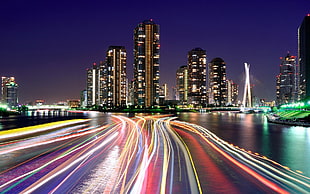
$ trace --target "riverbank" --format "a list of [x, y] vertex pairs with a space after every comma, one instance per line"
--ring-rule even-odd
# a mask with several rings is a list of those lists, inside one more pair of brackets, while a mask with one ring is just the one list
[[310, 127], [310, 111], [307, 111], [292, 110], [288, 111], [283, 111], [266, 115], [268, 122], [279, 124], [289, 125], [296, 126]]
[[16, 115], [20, 115], [20, 113], [16, 111], [10, 111], [4, 110], [0, 110], [0, 116], [5, 116]]

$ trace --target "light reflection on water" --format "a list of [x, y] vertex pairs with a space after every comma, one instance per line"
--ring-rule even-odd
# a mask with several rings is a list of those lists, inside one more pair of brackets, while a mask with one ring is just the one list
[[80, 184], [72, 190], [72, 193], [85, 193], [86, 191], [89, 193], [101, 193], [107, 188], [109, 184], [114, 185], [115, 183], [110, 181], [114, 179], [113, 178], [117, 173], [117, 162], [120, 156], [120, 150], [118, 146], [115, 146], [110, 150], [108, 154], [104, 156], [102, 160], [98, 160], [98, 165], [93, 169], [92, 169], [84, 180], [82, 180]]
[[[302, 127], [298, 127], [268, 123], [263, 114], [258, 114], [224, 113], [213, 112], [215, 113], [182, 113], [178, 114], [179, 119], [185, 121], [200, 125], [206, 128], [227, 142], [232, 143], [247, 150], [260, 153], [261, 154], [295, 170], [300, 170], [304, 172], [306, 176], [310, 177], [310, 128]], [[0, 125], [5, 128], [14, 128], [24, 126], [26, 122], [27, 117], [21, 117], [13, 116], [6, 118], [1, 118]], [[95, 126], [99, 125], [103, 125], [111, 123], [111, 117], [112, 113], [104, 113], [94, 112], [88, 115], [92, 118], [91, 125]], [[40, 121], [46, 120], [42, 118], [30, 120], [32, 125], [36, 124]], [[132, 117], [133, 115], [122, 113], [125, 116]], [[7, 125], [3, 125], [4, 122]]]
[[310, 128], [275, 124], [268, 122], [263, 114], [252, 114], [230, 113], [219, 113], [181, 113], [178, 115], [180, 120], [194, 123], [203, 126], [218, 136], [226, 141], [234, 144], [251, 151], [256, 152], [278, 162], [295, 170], [302, 170], [306, 176], [310, 176], [310, 136], [309, 132]]

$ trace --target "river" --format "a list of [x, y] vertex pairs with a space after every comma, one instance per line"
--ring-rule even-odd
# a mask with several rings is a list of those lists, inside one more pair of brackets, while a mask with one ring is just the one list
[[[302, 171], [306, 176], [310, 177], [310, 128], [305, 127], [291, 126], [269, 123], [267, 121], [263, 114], [249, 114], [226, 112], [215, 112], [211, 113], [180, 113], [177, 115], [180, 120], [200, 125], [206, 128], [224, 140], [228, 142], [250, 151], [256, 152], [294, 170]], [[49, 115], [44, 117], [40, 116], [35, 117], [27, 116], [18, 116], [4, 117], [0, 118], [0, 130], [10, 129], [24, 126], [37, 124], [59, 120], [76, 118], [80, 118], [86, 116], [81, 114], [69, 114], [71, 115], [60, 116], [53, 116]], [[92, 125], [100, 125], [108, 123], [110, 119], [111, 113], [98, 113], [92, 112], [87, 114], [92, 120]], [[128, 114], [124, 114], [122, 115], [133, 116]]]
[[283, 125], [277, 124], [269, 123], [263, 114], [248, 114], [224, 112], [215, 112], [213, 113], [182, 113], [178, 115], [179, 119], [185, 121], [201, 125], [221, 138], [228, 142], [250, 151], [256, 152], [294, 170], [301, 170], [306, 176], [310, 177], [310, 128], [304, 127]]

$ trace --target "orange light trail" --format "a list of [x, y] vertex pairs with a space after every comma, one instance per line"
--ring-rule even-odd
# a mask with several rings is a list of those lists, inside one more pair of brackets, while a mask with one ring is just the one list
[[[26, 151], [41, 150], [38, 154], [31, 154], [20, 163], [0, 172], [1, 177], [5, 177], [5, 181], [0, 179], [0, 193], [29, 193], [33, 192], [50, 193], [68, 193], [72, 192], [101, 193], [168, 193], [187, 192], [192, 193], [219, 192], [219, 187], [213, 187], [205, 183], [203, 177], [207, 178], [213, 184], [225, 184], [225, 188], [221, 191], [231, 191], [237, 193], [242, 191], [234, 184], [235, 178], [228, 175], [238, 173], [238, 177], [256, 187], [254, 191], [284, 193], [297, 192], [304, 193], [310, 190], [309, 178], [298, 174], [271, 160], [259, 155], [230, 144], [224, 141], [206, 129], [200, 126], [175, 120], [170, 115], [140, 116], [129, 118], [119, 115], [111, 115], [110, 124], [101, 126], [91, 127], [83, 122], [78, 125], [72, 126], [68, 123], [57, 127], [57, 131], [52, 123], [48, 125], [51, 130], [45, 131], [43, 135], [29, 137], [21, 136], [12, 141], [4, 141], [0, 146], [0, 157], [6, 157]], [[38, 126], [31, 129], [41, 130]], [[7, 131], [4, 137], [9, 139]]]

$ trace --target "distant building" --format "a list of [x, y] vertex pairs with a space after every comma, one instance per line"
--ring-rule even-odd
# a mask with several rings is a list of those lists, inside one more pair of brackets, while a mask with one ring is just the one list
[[177, 100], [178, 100], [182, 103], [180, 104], [187, 104], [188, 98], [188, 67], [186, 66], [182, 66], [177, 70], [176, 75], [176, 82]]
[[160, 87], [160, 93], [159, 98], [160, 96], [160, 103], [158, 104], [163, 105], [165, 104], [165, 101], [169, 100], [169, 93], [168, 86], [166, 83], [164, 84]]
[[300, 99], [302, 100], [308, 97], [310, 97], [310, 14], [306, 15], [308, 16], [305, 16], [303, 21], [298, 30], [298, 50], [299, 70], [299, 91]]
[[94, 62], [92, 68], [87, 69], [87, 88], [86, 86], [87, 95], [86, 100], [87, 98], [87, 106], [92, 106], [96, 105], [98, 106], [103, 104], [103, 81], [102, 83], [103, 76], [103, 72], [104, 64], [102, 61], [99, 66], [95, 63]]
[[85, 89], [81, 91], [80, 96], [81, 107], [85, 108], [86, 106], [87, 108], [87, 90]]
[[274, 102], [276, 101], [272, 101], [268, 102], [264, 101], [263, 103], [263, 107], [264, 106], [274, 107], [276, 103]]
[[126, 105], [127, 94], [126, 61], [127, 57], [125, 48], [122, 46], [110, 46], [106, 53], [106, 61], [101, 61], [98, 66], [95, 62], [92, 67], [93, 68], [87, 69], [87, 80], [86, 95], [82, 92], [82, 106], [85, 107], [85, 102], [87, 107], [94, 106], [99, 106], [110, 109], [108, 108], [122, 107]]
[[67, 101], [67, 106], [68, 104], [69, 108], [76, 108], [80, 107], [80, 100], [76, 99], [71, 99]]
[[164, 100], [169, 100], [169, 93], [168, 84], [166, 83], [161, 86], [161, 91], [162, 95], [164, 98]]
[[223, 59], [219, 58], [214, 58], [208, 65], [208, 75], [209, 99], [209, 104], [211, 104], [217, 106], [225, 106], [228, 102], [228, 98], [226, 78], [226, 65]]
[[2, 103], [6, 104], [10, 107], [13, 107], [18, 105], [18, 85], [15, 80], [15, 77], [2, 77], [2, 88], [1, 92], [2, 96]]
[[126, 76], [125, 81], [126, 79], [125, 90], [126, 94], [125, 99], [125, 104], [126, 106], [131, 104], [129, 104], [130, 100], [130, 96], [129, 98], [130, 93], [129, 95], [130, 91], [130, 87], [129, 89], [130, 84], [128, 79]]
[[45, 100], [41, 99], [37, 99], [36, 101], [35, 99], [35, 104], [36, 106], [40, 106], [45, 104]]
[[110, 46], [108, 50], [107, 50], [105, 66], [103, 80], [105, 84], [106, 88], [104, 90], [106, 94], [106, 100], [103, 100], [106, 102], [106, 106], [109, 108], [120, 107], [124, 107], [126, 104], [126, 94], [127, 96], [126, 89], [126, 59], [127, 59], [125, 47], [121, 46]]
[[239, 85], [237, 84], [232, 80], [227, 80], [227, 105], [231, 105], [236, 106], [238, 105], [238, 101], [237, 97], [238, 99], [239, 89]]
[[260, 106], [260, 101], [259, 97], [252, 95], [252, 101], [251, 99], [252, 103], [251, 101], [253, 107], [257, 107]]
[[[278, 99], [280, 98], [280, 75], [277, 75], [276, 78], [276, 99]], [[279, 104], [279, 102], [276, 103]], [[275, 100], [277, 101], [279, 100]]]
[[171, 93], [172, 97], [172, 100], [179, 101], [179, 99], [178, 92], [176, 87], [172, 87], [172, 95]]
[[159, 83], [159, 73], [160, 41], [159, 43], [160, 38], [159, 25], [154, 23], [155, 22], [151, 20], [147, 20], [139, 24], [138, 24], [134, 31], [134, 74], [135, 104], [144, 107], [148, 107], [159, 104], [159, 92], [160, 88]]
[[196, 107], [199, 106], [206, 106], [207, 100], [206, 78], [206, 51], [200, 48], [195, 48], [188, 52], [188, 104], [190, 104]]
[[278, 76], [277, 91], [277, 97], [276, 101], [278, 105], [296, 102], [298, 98], [297, 94], [297, 90], [296, 63], [296, 56], [292, 56], [288, 53], [285, 57], [281, 57], [280, 72]]
[[134, 105], [134, 100], [135, 102], [134, 97], [135, 97], [134, 92], [134, 82], [132, 79], [129, 83], [128, 81], [128, 94], [127, 101], [127, 105]]
[[59, 101], [55, 103], [54, 104], [54, 105], [63, 106], [68, 106], [68, 101]]

